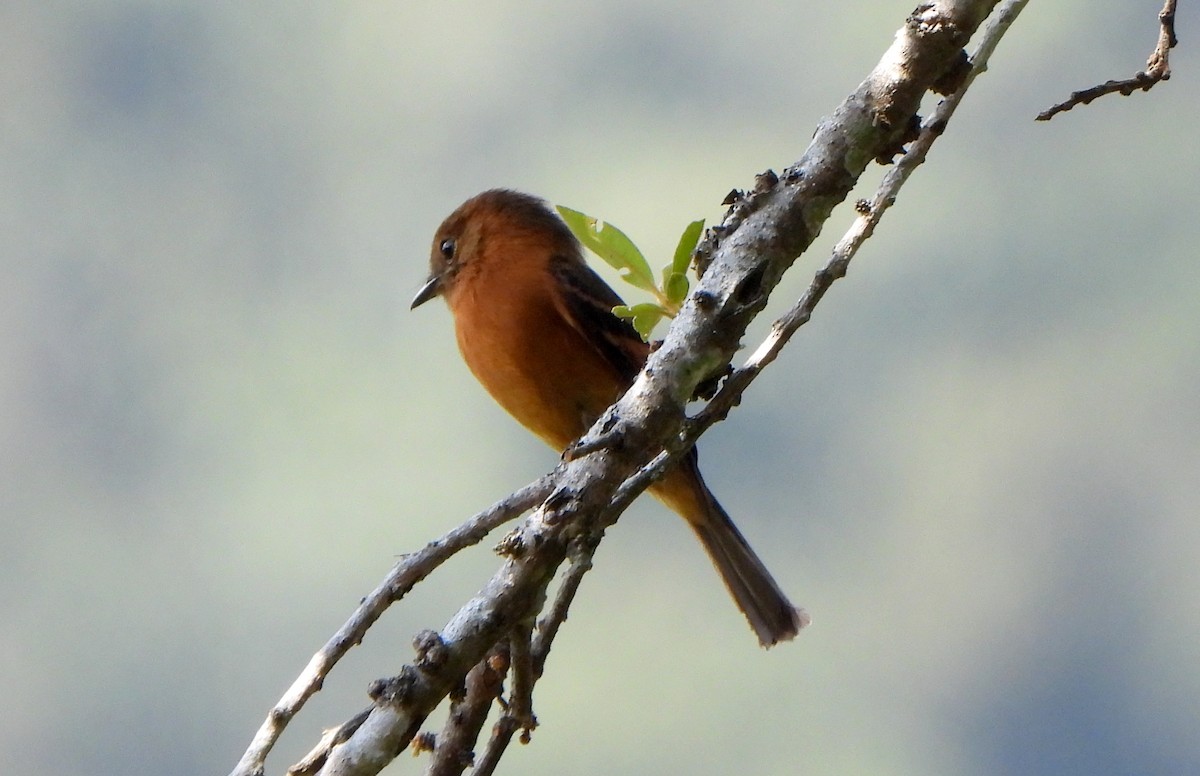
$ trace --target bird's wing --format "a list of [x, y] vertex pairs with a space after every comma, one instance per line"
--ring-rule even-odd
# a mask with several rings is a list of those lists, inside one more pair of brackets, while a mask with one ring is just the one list
[[613, 368], [625, 386], [632, 384], [649, 354], [649, 348], [628, 320], [616, 317], [612, 312], [613, 307], [624, 304], [621, 297], [578, 257], [556, 256], [550, 261], [550, 269], [561, 293], [555, 295], [555, 303], [560, 313]]

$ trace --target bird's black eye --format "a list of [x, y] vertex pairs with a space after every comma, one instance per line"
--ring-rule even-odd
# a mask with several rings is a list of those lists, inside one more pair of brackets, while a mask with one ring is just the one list
[[439, 249], [441, 253], [446, 260], [450, 260], [454, 258], [456, 245], [453, 238], [447, 238], [442, 241], [439, 246]]

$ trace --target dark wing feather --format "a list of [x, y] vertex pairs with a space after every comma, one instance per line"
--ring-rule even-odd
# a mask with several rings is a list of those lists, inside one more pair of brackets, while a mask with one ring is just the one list
[[[557, 256], [550, 261], [550, 269], [563, 293], [560, 310], [567, 319], [620, 375], [623, 385], [627, 388], [640, 372], [649, 354], [649, 346], [628, 321], [613, 314], [611, 308], [625, 304], [617, 293], [580, 259]], [[698, 450], [693, 446], [686, 454], [681, 465], [691, 470], [699, 481]]]
[[611, 308], [624, 304], [620, 297], [592, 270], [581, 259], [557, 255], [550, 261], [550, 269], [561, 292], [560, 311], [566, 318], [613, 368], [625, 386], [630, 385], [641, 370], [649, 353], [649, 347], [629, 322], [614, 315]]

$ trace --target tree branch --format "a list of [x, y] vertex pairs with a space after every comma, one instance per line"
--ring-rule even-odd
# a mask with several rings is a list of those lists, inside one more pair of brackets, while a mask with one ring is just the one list
[[987, 70], [990, 57], [1001, 39], [1029, 0], [1007, 0], [990, 17], [981, 34], [977, 50], [967, 61], [956, 89], [942, 100], [922, 126], [918, 135], [900, 160], [884, 177], [870, 201], [862, 200], [855, 204], [859, 216], [835, 246], [827, 263], [819, 269], [801, 298], [772, 324], [769, 334], [742, 366], [731, 373], [714, 397], [687, 424], [683, 447], [690, 447], [707, 428], [724, 418], [739, 403], [744, 392], [765, 367], [773, 361], [798, 329], [810, 320], [813, 310], [834, 282], [845, 276], [852, 258], [871, 235], [887, 210], [894, 204], [901, 188], [917, 167], [923, 164], [932, 145], [943, 133], [974, 79]]
[[[325, 678], [341, 658], [364, 637], [367, 631], [391, 604], [398, 601], [442, 563], [459, 551], [479, 542], [498, 526], [516, 517], [546, 497], [552, 486], [553, 477], [551, 473], [517, 491], [478, 514], [419, 551], [405, 556], [397, 563], [376, 589], [363, 600], [349, 619], [313, 657], [285, 694], [269, 712], [231, 776], [255, 776], [264, 772], [266, 758], [292, 718], [320, 688]], [[338, 743], [337, 735], [348, 735], [345, 724], [328, 732], [310, 755]], [[306, 772], [303, 761], [292, 769], [297, 772]]]
[[467, 674], [464, 689], [460, 698], [452, 697], [452, 703], [446, 723], [436, 740], [433, 756], [425, 776], [457, 776], [473, 763], [472, 750], [494, 702], [499, 699], [503, 689], [503, 679], [509, 664], [509, 658], [504, 644], [498, 644], [483, 661], [479, 663]]
[[1147, 61], [1146, 70], [1140, 71], [1130, 78], [1117, 80], [1110, 80], [1102, 84], [1072, 93], [1068, 99], [1038, 114], [1035, 120], [1046, 121], [1063, 112], [1070, 110], [1077, 105], [1085, 105], [1104, 95], [1115, 93], [1127, 96], [1138, 90], [1147, 91], [1161, 81], [1169, 80], [1171, 73], [1169, 65], [1169, 51], [1178, 43], [1174, 28], [1176, 0], [1166, 0], [1158, 16], [1160, 28], [1155, 48]]
[[[753, 193], [737, 199], [722, 224], [711, 229], [695, 255], [702, 277], [657, 350], [626, 394], [599, 419], [574, 449], [575, 457], [488, 512], [492, 518], [469, 532], [472, 544], [517, 510], [540, 501], [540, 506], [500, 543], [506, 561], [484, 588], [453, 617], [440, 633], [421, 636], [417, 658], [396, 676], [371, 684], [371, 710], [343, 727], [309, 764], [328, 775], [376, 774], [410, 743], [428, 714], [501, 644], [508, 643], [523, 666], [513, 668], [513, 696], [475, 773], [490, 773], [515, 731], [533, 724], [528, 698], [597, 543], [625, 507], [724, 410], [714, 409], [706, 422], [685, 425], [685, 406], [699, 384], [726, 370], [751, 320], [765, 307], [770, 293], [790, 265], [813, 240], [833, 208], [845, 198], [871, 160], [890, 160], [915, 136], [921, 97], [953, 80], [963, 84], [962, 47], [999, 0], [944, 0], [923, 4], [909, 16], [888, 52], [860, 87], [820, 125], [805, 155], [778, 178], [764, 175]], [[407, 580], [395, 586], [385, 581], [314, 661], [268, 718], [235, 774], [261, 773], [264, 756], [282, 728], [345, 650], [357, 641], [384, 609], [437, 563], [388, 576]], [[548, 585], [567, 556], [572, 558], [554, 603], [531, 635], [528, 626], [546, 604]], [[810, 300], [809, 314], [828, 284]]]

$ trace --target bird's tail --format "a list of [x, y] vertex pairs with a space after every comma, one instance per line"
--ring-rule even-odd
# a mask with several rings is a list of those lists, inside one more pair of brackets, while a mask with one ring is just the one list
[[704, 484], [694, 463], [686, 460], [678, 470], [669, 474], [651, 491], [685, 518], [696, 534], [734, 600], [746, 617], [764, 648], [792, 639], [810, 620], [806, 612], [793, 606], [731, 519]]

